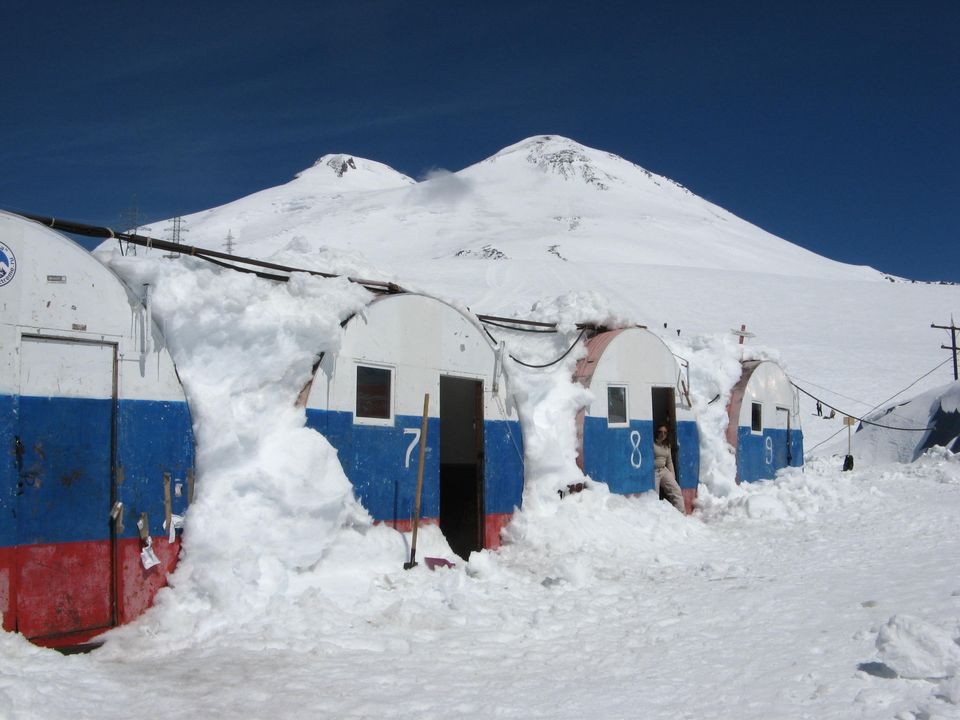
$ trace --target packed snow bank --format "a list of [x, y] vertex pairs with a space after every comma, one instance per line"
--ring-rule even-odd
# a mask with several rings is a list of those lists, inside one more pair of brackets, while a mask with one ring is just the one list
[[197, 444], [195, 496], [186, 516], [183, 557], [168, 589], [161, 592], [149, 616], [128, 630], [117, 630], [114, 635], [163, 634], [168, 641], [196, 642], [231, 625], [238, 626], [261, 619], [265, 609], [280, 598], [298, 596], [320, 581], [313, 572], [321, 559], [337, 552], [336, 542], [347, 532], [359, 537], [357, 553], [362, 555], [364, 538], [397, 559], [403, 556], [402, 536], [373, 526], [356, 499], [330, 444], [321, 435], [304, 427], [305, 412], [294, 405], [298, 394], [310, 377], [318, 353], [336, 351], [342, 320], [366, 306], [371, 294], [343, 278], [323, 279], [297, 273], [286, 283], [267, 282], [253, 276], [158, 258], [125, 258], [116, 253], [106, 260], [133, 285], [149, 282], [153, 287], [153, 310], [161, 322], [191, 407]]
[[909, 615], [895, 615], [879, 631], [876, 642], [879, 656], [882, 662], [900, 677], [905, 678], [937, 680], [954, 677], [960, 670], [960, 646], [952, 633], [923, 620]]

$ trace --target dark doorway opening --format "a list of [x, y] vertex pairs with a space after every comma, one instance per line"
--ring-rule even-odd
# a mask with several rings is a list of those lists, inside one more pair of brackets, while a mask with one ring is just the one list
[[675, 391], [673, 387], [654, 387], [651, 394], [652, 406], [652, 414], [655, 434], [656, 428], [665, 425], [668, 430], [668, 435], [671, 441], [672, 449], [671, 453], [677, 481], [680, 482], [680, 467], [678, 455], [676, 416]]
[[483, 381], [445, 376], [440, 377], [440, 528], [454, 552], [465, 560], [472, 551], [482, 549], [484, 543], [483, 450]]

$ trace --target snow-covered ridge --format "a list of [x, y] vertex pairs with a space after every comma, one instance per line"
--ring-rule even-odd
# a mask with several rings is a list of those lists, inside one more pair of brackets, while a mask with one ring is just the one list
[[[231, 232], [237, 253], [263, 258], [289, 250], [292, 240], [301, 251], [303, 265], [317, 268], [315, 252], [324, 247], [366, 256], [373, 265], [393, 268], [402, 284], [409, 284], [426, 268], [422, 260], [448, 258], [467, 264], [489, 256], [488, 247], [496, 248], [502, 259], [517, 263], [535, 262], [539, 267], [562, 261], [611, 263], [636, 268], [666, 266], [851, 280], [882, 280], [882, 275], [874, 270], [835, 262], [776, 237], [696, 195], [676, 183], [609, 152], [592, 149], [563, 136], [545, 135], [528, 138], [458, 172], [435, 172], [419, 183], [383, 164], [346, 154], [327, 154], [288, 183], [185, 218], [193, 244], [216, 248]], [[583, 277], [569, 290], [596, 291]]]

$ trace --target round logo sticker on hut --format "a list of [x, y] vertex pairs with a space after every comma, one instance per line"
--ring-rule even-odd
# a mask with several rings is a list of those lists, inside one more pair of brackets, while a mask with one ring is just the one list
[[15, 257], [11, 249], [4, 243], [0, 242], [0, 287], [4, 286], [12, 280], [16, 272], [17, 265]]

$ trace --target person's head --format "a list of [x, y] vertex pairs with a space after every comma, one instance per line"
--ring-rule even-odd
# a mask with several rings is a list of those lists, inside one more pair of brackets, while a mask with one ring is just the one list
[[666, 425], [660, 425], [657, 429], [655, 435], [655, 439], [659, 442], [666, 442], [668, 435], [668, 430]]

